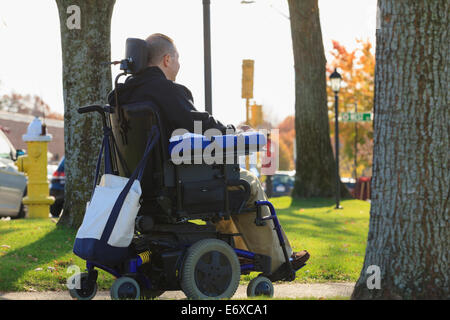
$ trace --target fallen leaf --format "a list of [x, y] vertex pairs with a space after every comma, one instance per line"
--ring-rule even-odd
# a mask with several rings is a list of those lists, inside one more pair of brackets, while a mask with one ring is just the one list
[[70, 265], [72, 263], [68, 261], [57, 261], [55, 260], [54, 262], [56, 266], [65, 267]]
[[34, 269], [34, 271], [42, 271], [43, 269], [39, 267], [39, 268]]
[[2, 245], [1, 248], [11, 249], [10, 248], [12, 247], [8, 245]]
[[28, 287], [24, 286], [24, 289], [30, 292], [37, 292], [37, 290], [32, 287]]

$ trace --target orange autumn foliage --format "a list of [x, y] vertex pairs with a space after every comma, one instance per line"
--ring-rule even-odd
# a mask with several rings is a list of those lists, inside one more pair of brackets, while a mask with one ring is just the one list
[[[344, 112], [355, 112], [355, 102], [357, 105], [357, 112], [373, 112], [374, 82], [375, 60], [375, 56], [372, 49], [372, 45], [369, 41], [357, 40], [357, 44], [356, 48], [352, 50], [348, 50], [337, 41], [333, 41], [333, 50], [330, 52], [334, 59], [327, 66], [328, 80], [330, 74], [337, 68], [342, 77], [342, 85], [339, 94], [339, 113]], [[342, 177], [354, 177], [355, 141], [355, 122], [339, 122], [340, 160], [340, 172]], [[357, 172], [357, 176], [366, 175], [371, 175], [373, 136], [373, 126], [372, 122], [359, 122], [357, 125], [358, 134], [357, 141], [357, 159], [358, 165]], [[330, 84], [327, 86], [328, 106], [330, 121], [330, 135], [331, 133], [334, 149], [334, 94], [331, 90]]]
[[[343, 79], [342, 87], [339, 93], [339, 112], [355, 112], [355, 103], [357, 103], [357, 112], [373, 112], [375, 55], [372, 52], [372, 44], [368, 41], [357, 40], [357, 46], [354, 50], [349, 51], [337, 41], [333, 41], [333, 49], [331, 53], [333, 60], [327, 66], [327, 79], [336, 66]], [[355, 123], [349, 122], [339, 122], [340, 134], [340, 171], [341, 177], [354, 177], [355, 137]], [[357, 176], [365, 175], [371, 176], [373, 140], [373, 126], [371, 122], [358, 122], [357, 157], [358, 167]], [[287, 116], [278, 126], [280, 142], [280, 170], [295, 170], [293, 143], [295, 136], [295, 115]], [[334, 150], [334, 94], [328, 84], [327, 88], [329, 117], [330, 121], [330, 138]]]

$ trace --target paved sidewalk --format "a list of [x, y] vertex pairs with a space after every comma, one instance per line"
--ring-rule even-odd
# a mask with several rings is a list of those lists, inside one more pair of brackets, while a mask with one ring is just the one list
[[[317, 298], [344, 297], [350, 297], [354, 287], [355, 283], [351, 282], [344, 283], [328, 283], [306, 284], [274, 284], [274, 298], [300, 298], [313, 297]], [[0, 293], [0, 300], [70, 300], [72, 299], [67, 291], [61, 291], [59, 292], [22, 292]], [[182, 291], [167, 291], [158, 299], [165, 300], [178, 300], [186, 298]], [[237, 291], [233, 297], [233, 299], [238, 299], [247, 298], [246, 291], [248, 286], [240, 285]], [[110, 300], [110, 296], [109, 291], [100, 291], [95, 295], [94, 300]]]

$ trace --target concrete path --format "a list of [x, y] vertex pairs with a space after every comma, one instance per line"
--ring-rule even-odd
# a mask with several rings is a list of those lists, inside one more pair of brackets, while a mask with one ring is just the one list
[[[306, 284], [274, 284], [274, 298], [300, 298], [313, 297], [317, 298], [344, 297], [350, 297], [354, 287], [355, 283], [351, 282], [347, 282], [345, 283], [328, 283]], [[59, 292], [20, 292], [0, 293], [0, 300], [70, 300], [72, 299], [67, 291], [61, 291]], [[186, 298], [182, 291], [167, 291], [158, 299], [165, 300], [178, 300]], [[246, 290], [248, 286], [240, 285], [237, 291], [233, 297], [233, 299], [240, 299], [247, 298]], [[100, 291], [95, 295], [94, 300], [110, 300], [110, 296], [109, 291]]]

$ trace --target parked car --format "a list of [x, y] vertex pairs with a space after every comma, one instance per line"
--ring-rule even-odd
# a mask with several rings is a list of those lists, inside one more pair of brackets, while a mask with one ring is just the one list
[[50, 207], [50, 212], [53, 217], [59, 217], [63, 208], [64, 202], [64, 194], [65, 178], [65, 174], [64, 167], [65, 157], [63, 157], [60, 162], [57, 168], [53, 173], [50, 182], [50, 195], [55, 198], [55, 202]]
[[345, 185], [352, 196], [353, 197], [354, 197], [354, 193], [356, 185], [356, 180], [352, 178], [347, 178], [343, 177], [342, 179], [341, 177], [341, 182]]
[[272, 186], [272, 192], [266, 189], [268, 184], [267, 177], [265, 183], [263, 183], [264, 190], [269, 197], [275, 197], [291, 195], [292, 191], [294, 187], [295, 177], [295, 171], [276, 171], [274, 175], [271, 176]]
[[0, 216], [5, 217], [9, 216], [13, 219], [24, 218], [26, 214], [25, 208], [22, 202], [23, 197], [26, 193], [26, 188], [27, 180], [25, 175], [18, 170], [14, 163], [19, 155], [23, 154], [22, 150], [16, 150], [2, 130], [0, 130]]

